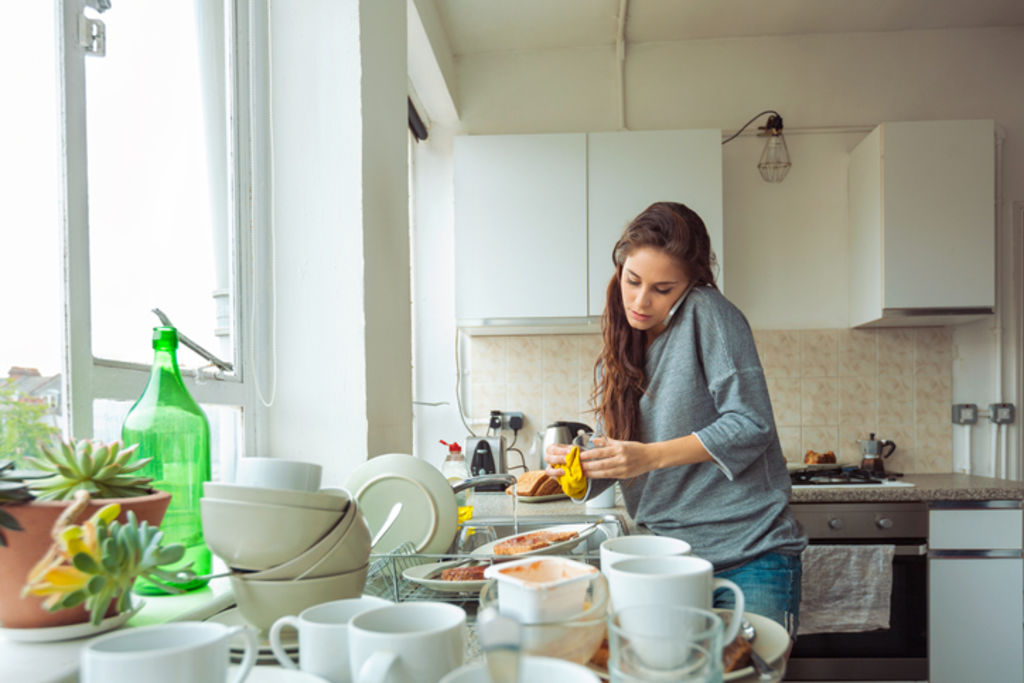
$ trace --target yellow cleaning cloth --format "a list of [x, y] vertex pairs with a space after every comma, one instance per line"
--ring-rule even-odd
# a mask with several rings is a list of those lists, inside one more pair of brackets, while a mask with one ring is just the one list
[[574, 445], [566, 457], [566, 461], [562, 468], [565, 472], [562, 476], [558, 477], [558, 481], [564, 493], [570, 497], [576, 499], [582, 498], [586, 494], [587, 486], [587, 482], [582, 470], [579, 447]]

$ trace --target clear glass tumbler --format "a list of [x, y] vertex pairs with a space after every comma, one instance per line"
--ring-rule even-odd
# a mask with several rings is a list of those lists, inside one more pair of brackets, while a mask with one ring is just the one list
[[660, 604], [631, 606], [617, 610], [609, 617], [609, 638], [610, 654], [608, 666], [612, 683], [666, 682], [681, 683], [720, 683], [723, 679], [722, 654], [723, 620], [711, 610]]

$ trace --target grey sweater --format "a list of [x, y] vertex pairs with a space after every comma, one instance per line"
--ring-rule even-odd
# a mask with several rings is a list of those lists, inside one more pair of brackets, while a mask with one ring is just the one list
[[[665, 441], [695, 433], [714, 461], [660, 469], [621, 483], [626, 508], [635, 521], [658, 534], [681, 538], [692, 545], [694, 554], [708, 559], [719, 570], [747, 562], [769, 551], [797, 556], [807, 544], [806, 537], [789, 511], [790, 482], [775, 426], [766, 383], [749, 325], [742, 313], [715, 288], [699, 287], [691, 290], [663, 333], [648, 348], [645, 369], [649, 387], [640, 402], [640, 441], [647, 443]], [[592, 495], [605, 487], [595, 486]]]

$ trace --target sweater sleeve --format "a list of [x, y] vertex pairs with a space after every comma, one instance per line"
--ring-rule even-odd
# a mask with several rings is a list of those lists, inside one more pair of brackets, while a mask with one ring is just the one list
[[710, 392], [718, 417], [695, 434], [730, 481], [756, 460], [770, 445], [775, 436], [774, 420], [764, 374], [749, 326], [742, 313], [731, 304], [711, 308], [700, 313], [697, 335], [700, 356]]

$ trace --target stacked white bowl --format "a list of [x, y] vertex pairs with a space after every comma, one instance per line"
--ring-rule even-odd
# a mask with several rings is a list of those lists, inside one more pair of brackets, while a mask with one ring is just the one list
[[[280, 616], [297, 613], [308, 607], [327, 601], [361, 596], [365, 584], [370, 548], [369, 530], [356, 502], [341, 489], [299, 490], [282, 486], [319, 487], [319, 466], [291, 461], [274, 460], [272, 466], [261, 462], [246, 468], [241, 467], [236, 484], [205, 482], [201, 508], [203, 531], [207, 545], [232, 571], [230, 579], [237, 604], [244, 619], [264, 631]], [[317, 476], [304, 479], [278, 475], [279, 464], [317, 467]], [[266, 477], [245, 476], [250, 469], [265, 471]], [[245, 458], [241, 461], [271, 461], [267, 458]]]

